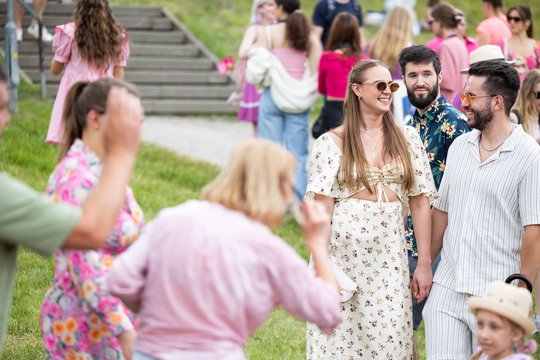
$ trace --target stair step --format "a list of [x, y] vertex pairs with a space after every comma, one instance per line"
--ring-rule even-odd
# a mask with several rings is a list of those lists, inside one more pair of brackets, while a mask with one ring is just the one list
[[[158, 17], [163, 15], [161, 9], [156, 7], [125, 6], [116, 5], [112, 7], [113, 12], [116, 17], [125, 16], [141, 16]], [[60, 4], [49, 1], [44, 12], [46, 18], [49, 15], [63, 15], [71, 17], [73, 13], [75, 8], [75, 4]], [[0, 14], [5, 14], [7, 10], [5, 3], [0, 3]]]
[[[117, 17], [122, 26], [128, 30], [153, 30], [169, 30], [173, 28], [172, 23], [168, 18], [164, 17], [149, 18], [142, 16], [135, 17]], [[71, 17], [67, 16], [61, 16], [52, 15], [44, 17], [44, 24], [51, 33], [55, 26], [60, 24], [64, 24], [71, 21]], [[23, 28], [30, 26], [30, 16], [24, 16], [22, 24]], [[5, 24], [7, 20], [6, 15], [0, 15], [0, 24]]]
[[[181, 86], [142, 85], [137, 86], [140, 94], [143, 99], [219, 99], [222, 101], [226, 101], [231, 92], [235, 90], [235, 86]], [[47, 93], [49, 97], [54, 97], [58, 90], [58, 84], [54, 84], [48, 83], [47, 88]]]
[[[138, 84], [223, 84], [229, 84], [230, 80], [226, 77], [219, 76], [216, 72], [175, 72], [171, 73], [170, 71], [132, 71], [127, 67], [125, 74], [125, 80]], [[39, 82], [39, 70], [35, 69], [30, 69], [25, 71], [28, 76], [35, 82]], [[53, 75], [47, 71], [46, 74], [46, 81], [52, 84], [60, 82], [60, 77]]]
[[[130, 42], [139, 44], [143, 44], [147, 43], [152, 44], [183, 44], [187, 42], [187, 37], [183, 32], [179, 31], [173, 31], [169, 30], [161, 31], [153, 31], [153, 32], [137, 30], [133, 30], [128, 32], [128, 38]], [[25, 34], [23, 40], [23, 42], [37, 43], [35, 39]], [[0, 40], [4, 40], [4, 31], [0, 30]], [[49, 28], [50, 32], [52, 33], [53, 29]], [[50, 48], [50, 45], [45, 46]]]
[[194, 100], [176, 100], [172, 99], [154, 100], [147, 100], [143, 99], [142, 102], [146, 114], [175, 115], [173, 114], [181, 115], [204, 114], [216, 114], [231, 115], [237, 113], [237, 108], [227, 105], [225, 101], [214, 101], [202, 100], [198, 101]]
[[[133, 70], [213, 70], [215, 67], [212, 61], [206, 58], [170, 58], [160, 59], [153, 57], [134, 56], [129, 58], [127, 67], [130, 71]], [[19, 65], [24, 69], [37, 69], [39, 65], [39, 58], [34, 54], [24, 54], [19, 56]], [[49, 54], [44, 57], [44, 67], [47, 72], [53, 56]]]
[[[200, 51], [194, 44], [168, 45], [139, 44], [133, 43], [130, 49], [130, 57], [137, 56], [168, 57], [196, 57], [200, 55]], [[20, 55], [29, 54], [36, 54], [38, 50], [38, 46], [37, 41], [33, 40], [34, 41], [26, 41], [19, 43], [18, 50]], [[52, 46], [49, 44], [45, 44], [43, 53], [51, 55], [52, 53]]]

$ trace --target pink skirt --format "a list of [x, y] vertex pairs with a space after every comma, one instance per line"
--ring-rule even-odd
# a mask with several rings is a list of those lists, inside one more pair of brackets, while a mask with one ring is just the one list
[[244, 87], [243, 94], [239, 109], [237, 115], [238, 120], [242, 121], [255, 122], [255, 124], [258, 120], [259, 102], [261, 95], [256, 88], [255, 84], [245, 83]]

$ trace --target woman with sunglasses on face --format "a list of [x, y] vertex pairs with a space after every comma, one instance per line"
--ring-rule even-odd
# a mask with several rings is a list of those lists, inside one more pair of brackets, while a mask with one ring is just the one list
[[531, 10], [527, 5], [518, 5], [509, 9], [507, 13], [507, 19], [513, 35], [508, 39], [503, 40], [498, 43], [505, 55], [505, 59], [515, 61], [514, 66], [520, 75], [522, 81], [527, 73], [530, 69], [540, 68], [540, 43], [533, 39], [533, 26]]
[[412, 285], [412, 295], [420, 302], [429, 294], [432, 276], [431, 271], [430, 238], [431, 234], [430, 203], [437, 196], [426, 153], [415, 128], [396, 124], [390, 111], [393, 94], [400, 85], [394, 82], [386, 65], [377, 60], [362, 60], [352, 69], [349, 76], [344, 107], [344, 124], [324, 134], [315, 141], [311, 156], [307, 195], [323, 202], [332, 214], [329, 250], [328, 254], [338, 273], [348, 278], [356, 286], [344, 288], [338, 275], [338, 282], [347, 293], [342, 292], [342, 322], [330, 337], [308, 324], [307, 343], [307, 359], [347, 359], [351, 358], [382, 359], [411, 359], [413, 350], [411, 292], [404, 228], [403, 211], [408, 203], [418, 235], [419, 264], [414, 274]]

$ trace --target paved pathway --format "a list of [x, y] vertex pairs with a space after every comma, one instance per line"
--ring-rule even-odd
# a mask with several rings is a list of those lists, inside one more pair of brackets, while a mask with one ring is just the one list
[[252, 124], [236, 121], [231, 118], [216, 118], [205, 119], [198, 117], [167, 117], [147, 116], [144, 122], [142, 132], [142, 137], [144, 141], [158, 145], [173, 151], [180, 155], [184, 155], [196, 159], [222, 166], [226, 163], [231, 151], [235, 146], [253, 135]]

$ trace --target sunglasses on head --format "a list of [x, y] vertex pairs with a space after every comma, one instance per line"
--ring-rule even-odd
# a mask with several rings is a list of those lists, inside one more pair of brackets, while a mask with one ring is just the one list
[[362, 83], [362, 85], [367, 84], [375, 85], [378, 91], [382, 92], [389, 88], [391, 92], [396, 92], [399, 88], [399, 84], [395, 82], [390, 82], [388, 83], [384, 81], [377, 81], [379, 82], [369, 83]]
[[523, 20], [519, 17], [507, 16], [507, 21], [509, 22], [513, 21], [517, 23], [517, 22], [521, 22]]

